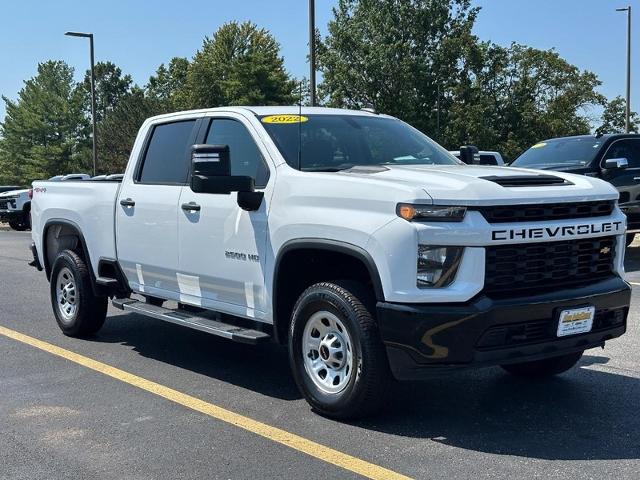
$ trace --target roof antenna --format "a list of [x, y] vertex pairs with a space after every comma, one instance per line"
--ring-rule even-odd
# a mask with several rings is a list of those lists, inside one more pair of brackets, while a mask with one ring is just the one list
[[302, 123], [302, 112], [303, 90], [303, 81], [301, 81], [299, 87], [299, 105], [298, 128], [299, 141], [298, 150], [298, 170], [302, 172], [302, 129], [301, 131]]

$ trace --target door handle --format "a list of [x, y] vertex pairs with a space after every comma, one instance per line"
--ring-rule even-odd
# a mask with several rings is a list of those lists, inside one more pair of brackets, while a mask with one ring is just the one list
[[128, 198], [120, 200], [120, 205], [124, 207], [134, 207], [135, 205], [135, 200], [134, 202], [131, 198]]
[[633, 177], [633, 180], [636, 181], [640, 181], [640, 177]]
[[183, 203], [181, 207], [183, 211], [192, 212], [198, 212], [201, 210], [201, 206], [197, 204], [194, 202], [191, 202], [187, 203]]

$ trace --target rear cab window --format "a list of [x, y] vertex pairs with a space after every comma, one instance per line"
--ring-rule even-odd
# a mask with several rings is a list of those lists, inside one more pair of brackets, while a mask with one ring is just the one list
[[138, 183], [149, 184], [163, 184], [182, 185], [187, 183], [190, 166], [190, 159], [189, 150], [195, 139], [195, 131], [196, 119], [170, 122], [153, 125], [138, 174], [136, 178]]

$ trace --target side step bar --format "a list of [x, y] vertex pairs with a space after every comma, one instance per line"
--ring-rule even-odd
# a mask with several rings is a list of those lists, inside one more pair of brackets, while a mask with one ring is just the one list
[[192, 313], [180, 310], [169, 309], [148, 304], [134, 299], [127, 298], [125, 299], [113, 299], [112, 304], [119, 309], [129, 311], [204, 332], [242, 343], [251, 344], [256, 344], [268, 341], [270, 339], [270, 335], [264, 332], [245, 328], [215, 320], [194, 315]]

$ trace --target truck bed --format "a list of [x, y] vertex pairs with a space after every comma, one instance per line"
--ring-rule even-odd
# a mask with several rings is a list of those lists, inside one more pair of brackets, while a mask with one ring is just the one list
[[94, 273], [97, 273], [98, 259], [103, 258], [116, 258], [115, 233], [115, 203], [120, 184], [116, 181], [96, 181], [87, 180], [62, 182], [48, 181], [38, 181], [33, 183], [32, 216], [32, 238], [36, 245], [41, 264], [44, 264], [43, 236], [48, 223], [53, 220], [63, 220], [74, 225], [85, 236], [86, 244]]

